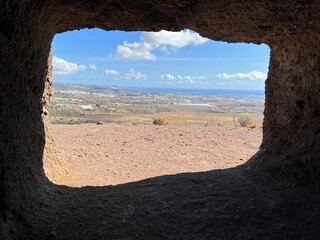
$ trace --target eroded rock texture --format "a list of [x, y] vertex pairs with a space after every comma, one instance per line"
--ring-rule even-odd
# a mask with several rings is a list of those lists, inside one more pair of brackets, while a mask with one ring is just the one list
[[266, 43], [271, 47], [271, 55], [269, 73], [266, 83], [266, 105], [264, 127], [264, 137], [260, 152], [252, 161], [252, 166], [259, 169], [268, 169], [275, 173], [306, 181], [318, 179], [320, 170], [319, 162], [320, 150], [320, 86], [319, 75], [320, 67], [319, 54], [320, 2], [316, 0], [251, 1], [245, 0], [166, 0], [162, 1], [148, 0], [131, 1], [127, 0], [79, 0], [75, 1], [67, 0], [0, 0], [0, 167], [0, 219], [2, 239], [40, 239], [56, 237], [55, 226], [58, 216], [58, 211], [51, 207], [62, 192], [46, 180], [43, 168], [43, 154], [54, 159], [46, 112], [46, 106], [49, 100], [51, 79], [50, 46], [54, 34], [76, 29], [97, 27], [107, 30], [148, 30], [146, 31], [193, 29], [205, 37], [229, 42]]

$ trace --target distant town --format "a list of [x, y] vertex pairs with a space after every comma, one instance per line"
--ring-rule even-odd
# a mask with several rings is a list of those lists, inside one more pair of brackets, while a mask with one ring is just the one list
[[234, 125], [234, 118], [242, 114], [249, 114], [260, 126], [263, 118], [264, 103], [264, 99], [253, 98], [249, 97], [197, 95], [178, 93], [167, 93], [143, 90], [128, 89], [104, 86], [75, 85], [69, 84], [56, 83], [53, 85], [54, 93], [49, 110], [52, 123], [69, 124], [94, 123], [137, 124], [152, 124], [152, 120], [159, 117], [166, 119], [169, 124], [209, 124]]

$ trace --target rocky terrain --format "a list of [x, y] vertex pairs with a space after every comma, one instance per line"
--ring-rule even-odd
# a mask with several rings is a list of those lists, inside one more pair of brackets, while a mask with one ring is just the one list
[[[264, 98], [212, 95], [200, 95], [188, 93], [154, 92], [150, 90], [140, 90], [117, 88], [104, 86], [77, 85], [56, 83], [54, 87], [54, 94], [50, 110], [51, 121], [54, 135], [58, 148], [59, 164], [46, 167], [47, 174], [54, 183], [72, 186], [92, 186], [115, 185], [168, 174], [175, 174], [185, 172], [196, 172], [233, 167], [245, 162], [257, 151], [262, 140], [262, 114], [264, 106]], [[254, 128], [240, 128], [238, 120], [244, 113], [251, 120]], [[156, 126], [152, 125], [153, 120], [161, 117], [168, 126]], [[98, 122], [104, 123], [97, 126]]]

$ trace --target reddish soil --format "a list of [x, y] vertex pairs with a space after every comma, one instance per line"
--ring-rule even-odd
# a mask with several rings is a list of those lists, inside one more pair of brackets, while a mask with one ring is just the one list
[[262, 133], [260, 129], [235, 128], [212, 126], [179, 126], [131, 125], [115, 125], [111, 124], [105, 125], [84, 124], [80, 125], [52, 125], [55, 139], [58, 146], [58, 154], [62, 165], [66, 170], [67, 174], [59, 175], [55, 174], [53, 169], [47, 168], [47, 174], [53, 183], [71, 186], [97, 186], [121, 184], [163, 175], [187, 172], [197, 172], [234, 167], [246, 162], [258, 149], [261, 142]]

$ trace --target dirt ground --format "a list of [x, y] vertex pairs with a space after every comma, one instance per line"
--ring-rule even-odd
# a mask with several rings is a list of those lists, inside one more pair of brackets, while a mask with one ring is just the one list
[[181, 126], [127, 125], [105, 124], [58, 125], [52, 125], [56, 143], [58, 147], [58, 155], [66, 174], [56, 174], [55, 170], [47, 166], [46, 171], [50, 180], [57, 184], [76, 187], [87, 186], [100, 186], [121, 184], [164, 175], [191, 172], [199, 172], [234, 167], [246, 162], [258, 149], [261, 142], [262, 134], [261, 129], [234, 128], [222, 126]]

